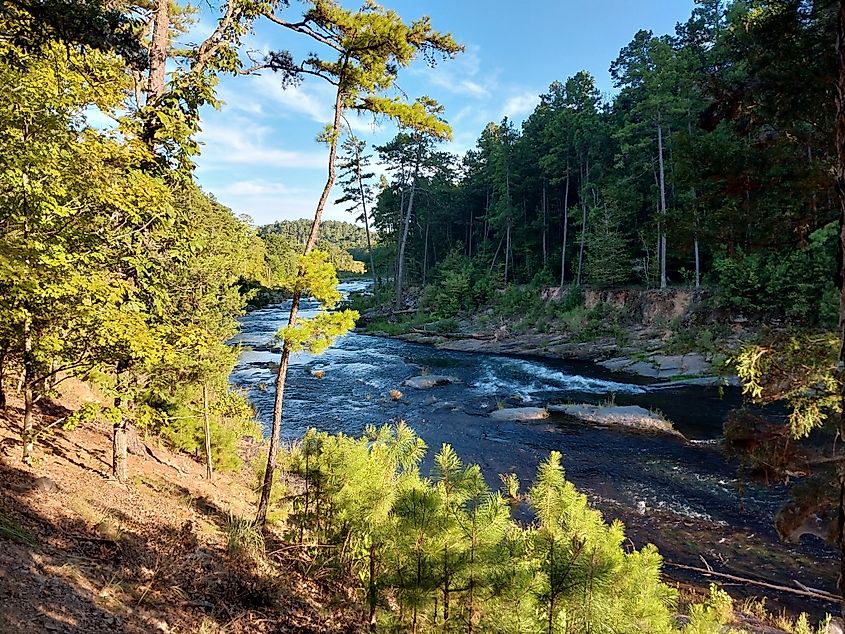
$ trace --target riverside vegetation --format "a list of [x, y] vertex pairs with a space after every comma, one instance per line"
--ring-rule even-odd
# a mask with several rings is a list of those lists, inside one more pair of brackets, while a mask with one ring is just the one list
[[[448, 445], [438, 451], [430, 477], [419, 470], [426, 447], [408, 426], [369, 428], [361, 439], [312, 431], [288, 450], [279, 445], [288, 355], [304, 348], [317, 353], [354, 324], [355, 310], [337, 310], [337, 269], [364, 270], [345, 250], [366, 245], [377, 292], [392, 277], [391, 305], [402, 312], [411, 281], [427, 286], [422, 302], [444, 321], [494, 300], [503, 314], [519, 314], [534, 297], [507, 283], [551, 280], [607, 286], [636, 280], [664, 288], [676, 274], [698, 286], [708, 261], [728, 304], [822, 327], [836, 314], [814, 300], [834, 296], [822, 275], [830, 268], [834, 190], [825, 178], [835, 155], [830, 143], [832, 55], [813, 55], [813, 66], [787, 66], [770, 42], [787, 32], [789, 45], [822, 51], [833, 38], [833, 3], [768, 5], [703, 1], [673, 39], [640, 32], [612, 67], [621, 92], [614, 103], [602, 105], [591, 78], [584, 73], [552, 86], [520, 136], [508, 121], [488, 126], [457, 177], [457, 161], [436, 148], [451, 132], [436, 101], [385, 96], [400, 71], [419, 55], [453, 57], [462, 47], [423, 19], [407, 24], [394, 12], [368, 2], [357, 12], [329, 0], [310, 0], [295, 21], [284, 19], [287, 3], [228, 0], [211, 35], [195, 46], [176, 46], [191, 21], [191, 8], [163, 0], [125, 7], [77, 0], [57, 3], [4, 3], [0, 9], [0, 201], [0, 401], [4, 423], [18, 430], [17, 467], [4, 441], [2, 498], [0, 536], [26, 557], [60, 557], [62, 550], [28, 533], [103, 546], [102, 552], [86, 551], [84, 565], [113, 574], [108, 587], [147, 578], [131, 597], [136, 608], [114, 603], [97, 609], [121, 616], [121, 627], [101, 619], [90, 631], [150, 631], [140, 608], [152, 592], [180, 605], [177, 627], [187, 631], [276, 631], [294, 611], [279, 580], [286, 568], [355, 600], [353, 618], [333, 624], [331, 607], [298, 631], [659, 632], [741, 632], [726, 593], [714, 586], [701, 602], [678, 602], [678, 591], [661, 579], [661, 557], [652, 546], [630, 549], [620, 523], [607, 524], [565, 478], [560, 455], [552, 452], [524, 497], [513, 474], [502, 474], [504, 494], [491, 491], [476, 466], [464, 466]], [[320, 138], [327, 148], [327, 180], [313, 220], [254, 229], [197, 186], [192, 173], [202, 106], [220, 106], [214, 89], [222, 73], [248, 74], [273, 71], [284, 85], [320, 78], [334, 86], [333, 118]], [[164, 564], [177, 557], [186, 566], [209, 556], [190, 522], [157, 531], [145, 550], [101, 523], [43, 519], [28, 504], [65, 518], [49, 499], [58, 486], [38, 470], [59, 465], [68, 473], [50, 472], [67, 487], [105, 474], [55, 449], [73, 436], [91, 442], [89, 457], [106, 453], [89, 431], [107, 429], [111, 443], [110, 470], [126, 525], [137, 481], [128, 467], [150, 461], [188, 475], [156, 442], [201, 460], [209, 488], [216, 469], [240, 472], [246, 457], [254, 466], [255, 520], [251, 501], [207, 531], [209, 544], [227, 530], [227, 578], [242, 591], [235, 611], [208, 586], [193, 604], [163, 590], [161, 580], [183, 578]], [[227, 344], [247, 303], [271, 300], [273, 290], [292, 297], [289, 324], [277, 335], [283, 344], [269, 447], [247, 456], [247, 437], [262, 438], [248, 403], [226, 383], [237, 352]], [[823, 341], [809, 373], [803, 360], [804, 338], [783, 346], [747, 349], [738, 365], [753, 397], [790, 400], [794, 435], [804, 435], [836, 411], [838, 383], [830, 371], [829, 341]], [[376, 150], [390, 175], [372, 198], [365, 150], [344, 126], [346, 111], [364, 111], [399, 123], [399, 136]], [[274, 24], [290, 37], [308, 37], [328, 51], [297, 62], [288, 51], [271, 52], [253, 68], [242, 65], [241, 42], [258, 19]], [[37, 614], [14, 614], [16, 601], [3, 601], [0, 625], [31, 631], [75, 628], [33, 602], [39, 577], [31, 573], [16, 587]], [[347, 203], [365, 219], [365, 236], [321, 220], [340, 162]], [[587, 339], [609, 320], [582, 312], [579, 291], [570, 291], [558, 310]], [[96, 391], [56, 417], [62, 385], [81, 380]], [[296, 318], [301, 297], [311, 294], [323, 308], [313, 320]], [[64, 574], [61, 581], [95, 604], [93, 585]], [[742, 90], [777, 69], [786, 82]], [[806, 617], [780, 623], [790, 632], [811, 633]], [[535, 520], [514, 521], [511, 508], [524, 501]], [[717, 68], [726, 82], [707, 94], [702, 87]], [[577, 242], [568, 242], [571, 210], [580, 212]], [[778, 390], [766, 389], [776, 367], [789, 375]], [[88, 123], [93, 111], [115, 122], [101, 129]], [[689, 253], [670, 244], [691, 244], [693, 273], [683, 267]], [[796, 165], [794, 178], [782, 179], [783, 164]], [[805, 272], [801, 286], [788, 281], [796, 270]], [[790, 235], [788, 245], [765, 240]], [[766, 255], [749, 252], [763, 242]]]

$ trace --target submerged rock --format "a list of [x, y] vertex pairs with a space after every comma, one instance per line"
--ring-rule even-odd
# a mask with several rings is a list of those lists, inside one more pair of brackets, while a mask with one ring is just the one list
[[585, 404], [573, 404], [569, 405], [550, 405], [547, 410], [565, 414], [582, 420], [600, 425], [618, 427], [632, 430], [670, 434], [683, 437], [680, 433], [673, 428], [671, 422], [667, 420], [661, 415], [638, 406], [595, 405]]
[[541, 420], [549, 417], [549, 412], [546, 408], [530, 407], [518, 407], [516, 408], [506, 408], [495, 410], [490, 413], [490, 417], [496, 420], [511, 421], [520, 421]]
[[620, 371], [651, 378], [669, 378], [681, 376], [692, 377], [711, 374], [713, 370], [712, 365], [703, 355], [694, 352], [681, 355], [670, 355], [652, 354], [644, 358], [637, 359], [624, 357], [614, 357], [597, 363], [602, 366], [612, 371]]
[[410, 387], [420, 390], [429, 389], [434, 387], [457, 383], [461, 381], [455, 377], [440, 375], [428, 375], [426, 376], [417, 376], [406, 379], [402, 384], [403, 386]]

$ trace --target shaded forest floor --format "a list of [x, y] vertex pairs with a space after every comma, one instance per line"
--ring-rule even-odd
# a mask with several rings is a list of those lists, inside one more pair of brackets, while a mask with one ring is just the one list
[[[188, 457], [160, 451], [173, 466], [129, 455], [130, 481], [125, 487], [111, 477], [111, 430], [102, 425], [86, 424], [71, 432], [58, 431], [39, 440], [32, 469], [20, 463], [20, 407], [14, 400], [0, 419], [0, 632], [32, 633], [57, 632], [113, 633], [246, 632], [358, 632], [361, 615], [343, 586], [318, 583], [301, 573], [301, 564], [272, 531], [267, 535], [266, 556], [257, 561], [244, 553], [230, 554], [227, 532], [233, 516], [252, 517], [254, 509], [247, 475], [216, 474], [212, 483], [204, 479], [205, 467]], [[67, 414], [67, 408], [47, 402], [39, 409], [36, 426], [42, 426]]]
[[[194, 459], [158, 448], [156, 454], [170, 464], [129, 454], [130, 482], [123, 486], [111, 477], [111, 429], [105, 425], [85, 423], [71, 432], [57, 426], [37, 444], [35, 465], [28, 467], [20, 463], [20, 403], [13, 401], [0, 419], [0, 632], [168, 633], [238, 634], [245, 633], [341, 633], [365, 631], [363, 613], [351, 584], [334, 579], [327, 571], [311, 567], [312, 562], [276, 530], [267, 531], [264, 556], [230, 548], [233, 518], [251, 518], [254, 513], [251, 469], [237, 474], [216, 474], [212, 483], [204, 479], [205, 467]], [[736, 603], [736, 623], [747, 631], [776, 633], [793, 631], [777, 627], [778, 620], [757, 603]], [[45, 402], [38, 410], [36, 427], [43, 427], [67, 415], [81, 401], [78, 392], [57, 403]], [[706, 587], [678, 579], [683, 605], [706, 595]]]

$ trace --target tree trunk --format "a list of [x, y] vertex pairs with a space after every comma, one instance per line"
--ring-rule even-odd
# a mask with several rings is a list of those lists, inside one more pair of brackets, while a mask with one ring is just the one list
[[698, 234], [694, 238], [694, 248], [695, 270], [695, 288], [698, 289], [700, 288], [700, 262], [699, 241]]
[[356, 158], [358, 162], [356, 172], [358, 177], [359, 193], [361, 198], [362, 214], [364, 222], [371, 274], [373, 281], [373, 291], [375, 294], [378, 290], [377, 274], [374, 263], [374, 259], [368, 217], [368, 211], [366, 205], [366, 196], [364, 190], [360, 162], [360, 153], [356, 153]]
[[[128, 457], [127, 434], [127, 422], [125, 417], [121, 411], [121, 417], [119, 422], [115, 425], [113, 435], [113, 475], [119, 482], [124, 483], [128, 481]], [[120, 405], [116, 404], [117, 408]]]
[[[290, 342], [285, 339], [275, 382], [276, 390], [268, 456], [255, 523], [256, 527], [263, 528], [266, 521], [277, 461], [283, 410], [284, 390], [291, 351]], [[328, 198], [335, 181], [336, 169], [337, 143], [343, 111], [343, 101], [345, 96], [341, 88], [337, 89], [335, 101], [333, 127], [329, 135], [330, 145], [327, 180], [318, 202], [308, 239], [302, 255], [308, 255], [315, 247], [319, 233], [321, 219]], [[301, 298], [301, 291], [297, 289], [293, 294], [287, 327], [293, 328], [296, 324]], [[345, 70], [348, 64], [348, 57], [343, 63], [341, 77], [345, 76]], [[298, 278], [302, 278], [305, 272], [300, 268]]]
[[211, 481], [213, 475], [211, 445], [211, 436], [209, 412], [209, 401], [208, 384], [207, 382], [203, 384], [203, 407], [204, 429], [205, 450], [206, 462], [206, 471], [207, 479]]
[[24, 319], [23, 330], [24, 345], [23, 362], [24, 369], [23, 378], [24, 404], [24, 417], [22, 429], [23, 451], [22, 460], [24, 464], [31, 465], [34, 446], [34, 427], [33, 423], [35, 366], [32, 350], [32, 318], [28, 315]]
[[510, 263], [509, 258], [510, 251], [511, 245], [510, 220], [509, 218], [506, 230], [505, 260], [505, 264], [504, 281], [506, 287], [508, 282], [509, 266]]
[[576, 285], [581, 287], [582, 279], [582, 271], [584, 255], [587, 226], [587, 221], [586, 186], [590, 176], [589, 160], [587, 157], [586, 162], [586, 169], [582, 169], [581, 197], [582, 219], [581, 233], [578, 264]]
[[395, 307], [398, 311], [402, 308], [403, 292], [402, 288], [404, 271], [405, 252], [412, 214], [417, 182], [422, 154], [423, 147], [422, 140], [419, 140], [419, 144], [415, 160], [414, 171], [409, 199], [406, 212], [403, 219], [403, 225], [399, 248], [397, 272], [397, 277], [395, 287]]
[[569, 207], [568, 203], [570, 183], [569, 163], [567, 159], [567, 170], [564, 199], [563, 222], [563, 238], [562, 243], [561, 266], [560, 287], [562, 292], [565, 282], [566, 260], [567, 237], [568, 227], [568, 211]]
[[658, 159], [659, 165], [660, 213], [662, 222], [660, 228], [660, 251], [659, 255], [660, 275], [660, 288], [664, 290], [667, 286], [666, 261], [666, 216], [667, 212], [665, 186], [665, 172], [663, 152], [663, 140], [662, 127], [659, 110], [658, 113]]
[[166, 65], [169, 50], [170, 0], [156, 0], [156, 10], [151, 44], [149, 52], [149, 74], [147, 90], [147, 105], [151, 104], [164, 93]]
[[425, 227], [424, 248], [423, 268], [422, 275], [422, 285], [425, 286], [426, 285], [428, 262], [429, 238], [429, 223], [427, 219]]
[[0, 411], [6, 410], [7, 402], [5, 387], [5, 366], [6, 352], [6, 350], [0, 351]]
[[547, 201], [546, 182], [544, 178], [543, 182], [542, 199], [542, 243], [543, 263], [544, 269], [547, 265], [547, 225], [546, 221], [547, 215]]
[[369, 550], [369, 572], [368, 595], [369, 613], [368, 617], [369, 629], [370, 632], [376, 632], [377, 618], [377, 602], [376, 583], [375, 579], [376, 575], [375, 543], [371, 543]]
[[[845, 381], [842, 375], [845, 368], [845, 0], [839, 1], [837, 40], [838, 77], [836, 100], [837, 113], [836, 124], [836, 142], [838, 158], [836, 177], [836, 190], [839, 204], [840, 258], [839, 284], [840, 289], [839, 326], [843, 341], [839, 353], [838, 366], [842, 405], [839, 422], [839, 438], [845, 438]], [[841, 612], [845, 617], [845, 469], [840, 462], [839, 471], [839, 481], [838, 528], [837, 541], [840, 553], [840, 571], [838, 587], [842, 599]]]

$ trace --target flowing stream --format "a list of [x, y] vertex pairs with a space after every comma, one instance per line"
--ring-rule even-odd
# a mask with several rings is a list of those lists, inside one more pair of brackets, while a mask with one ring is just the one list
[[[532, 480], [538, 464], [553, 450], [561, 451], [567, 477], [609, 517], [622, 519], [634, 544], [655, 543], [669, 562], [698, 566], [710, 565], [719, 570], [792, 586], [794, 580], [833, 592], [835, 585], [833, 553], [812, 538], [798, 545], [781, 544], [773, 528], [773, 515], [788, 496], [784, 488], [739, 481], [736, 465], [725, 459], [718, 441], [726, 413], [741, 402], [739, 390], [707, 387], [660, 387], [638, 378], [608, 372], [593, 364], [446, 351], [393, 339], [349, 333], [321, 355], [294, 354], [287, 379], [282, 432], [285, 441], [295, 441], [310, 427], [358, 436], [367, 425], [405, 420], [427, 443], [429, 451], [423, 470], [443, 443], [450, 443], [466, 463], [479, 463], [491, 488], [499, 487], [498, 473], [516, 472], [525, 490]], [[690, 442], [668, 436], [637, 435], [587, 425], [558, 414], [544, 421], [514, 422], [493, 420], [486, 415], [499, 405], [537, 405], [552, 402], [635, 404], [661, 411]], [[279, 356], [273, 336], [287, 321], [289, 305], [283, 304], [248, 313], [242, 320], [240, 334], [232, 341], [244, 347], [230, 383], [245, 390], [267, 432], [272, 416], [275, 371]], [[426, 373], [456, 376], [461, 382], [422, 391], [400, 386], [406, 378]], [[774, 604], [817, 613], [832, 607], [783, 596], [776, 597]], [[365, 288], [363, 281], [340, 285], [347, 292]], [[303, 315], [313, 314], [317, 305], [305, 301]], [[390, 390], [399, 388], [403, 395], [398, 401], [391, 398]], [[737, 588], [738, 594], [755, 594], [753, 588]], [[685, 573], [669, 570], [675, 578], [686, 579]], [[320, 369], [324, 378], [313, 376]]]

